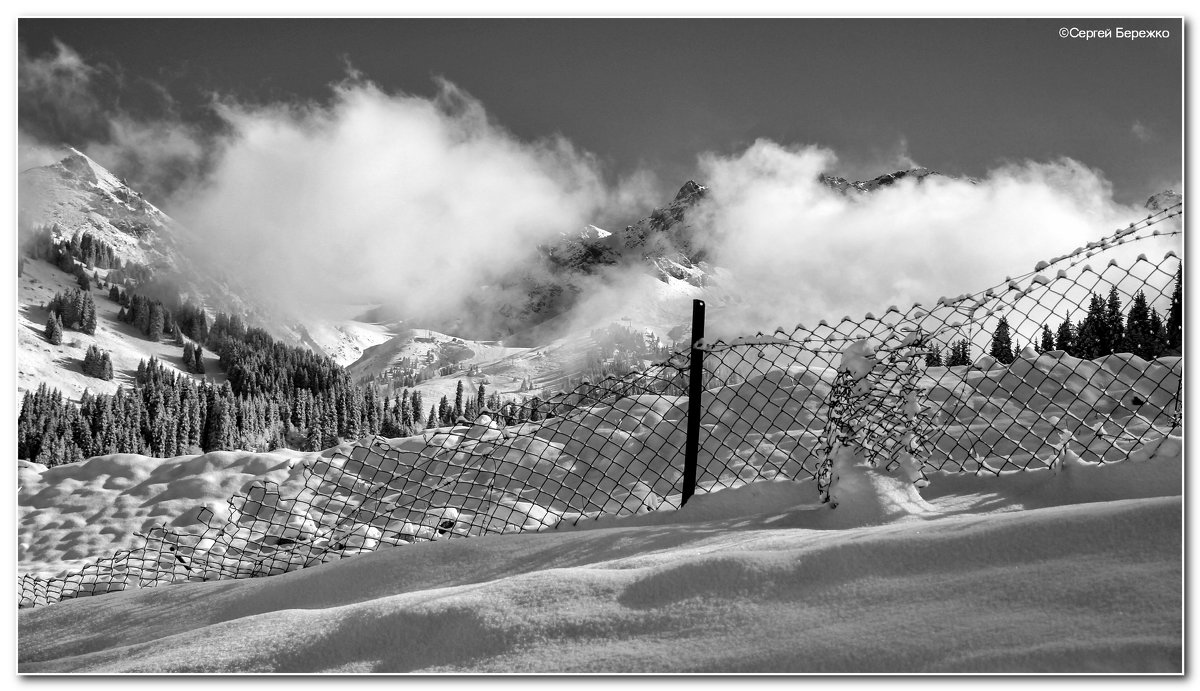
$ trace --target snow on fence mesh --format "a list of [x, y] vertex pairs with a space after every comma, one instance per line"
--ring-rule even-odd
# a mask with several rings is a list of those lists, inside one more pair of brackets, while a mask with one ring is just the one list
[[[1181, 425], [1181, 356], [1157, 346], [1153, 357], [1119, 353], [1084, 359], [1035, 347], [1043, 326], [1083, 320], [1095, 294], [1114, 292], [1126, 306], [1141, 292], [1152, 310], [1168, 309], [1182, 263], [1172, 252], [1156, 262], [1142, 256], [1125, 268], [1112, 261], [1097, 269], [1088, 263], [1118, 245], [1176, 231], [1141, 232], [1182, 212], [1179, 204], [1074, 252], [1038, 265], [1035, 271], [980, 293], [941, 299], [932, 307], [890, 308], [882, 315], [711, 343], [703, 340], [642, 372], [582, 385], [539, 404], [540, 420], [507, 427], [489, 411], [472, 421], [403, 439], [371, 438], [305, 462], [300, 490], [286, 493], [277, 484], [260, 481], [229, 501], [228, 521], [202, 510], [199, 531], [183, 532], [160, 526], [140, 535], [141, 546], [95, 562], [62, 578], [20, 577], [18, 605], [39, 606], [69, 598], [175, 583], [273, 575], [391, 546], [450, 538], [548, 529], [602, 516], [619, 516], [681, 506], [684, 474], [690, 359], [702, 357], [703, 387], [696, 467], [697, 491], [705, 492], [770, 479], [813, 480], [825, 500], [835, 456], [847, 447], [887, 471], [901, 469], [918, 484], [937, 472], [991, 472], [1052, 468], [1071, 454], [1096, 464], [1150, 456], [1158, 442]], [[997, 361], [986, 353], [1002, 317], [1021, 348]], [[966, 342], [970, 365], [929, 366], [936, 348], [945, 353]]]
[[[1161, 440], [1182, 425], [1182, 347], [1168, 334], [1169, 320], [1139, 313], [1130, 337], [1085, 314], [1098, 312], [1094, 301], [1125, 324], [1137, 304], [1161, 314], [1169, 311], [1182, 266], [1174, 252], [1156, 261], [1141, 255], [1129, 266], [1090, 263], [1115, 246], [1174, 232], [1133, 235], [1178, 213], [1176, 206], [1107, 238], [1040, 265], [1035, 271], [979, 293], [940, 299], [934, 306], [891, 307], [882, 314], [742, 338], [697, 344], [704, 355], [705, 396], [700, 443], [710, 460], [698, 467], [698, 488], [729, 487], [742, 458], [757, 456], [786, 462], [802, 459], [803, 472], [816, 479], [824, 500], [835, 456], [841, 447], [852, 447], [872, 464], [892, 471], [902, 468], [916, 481], [924, 484], [929, 472], [993, 473], [1054, 467], [1070, 457], [1099, 464], [1149, 456]], [[965, 346], [967, 364], [933, 365], [938, 359], [956, 356], [955, 346]], [[1002, 319], [1008, 334], [1008, 347], [995, 347]], [[724, 410], [745, 411], [726, 424]], [[1067, 337], [1068, 351], [1059, 350], [1059, 336]], [[1066, 335], [1057, 332], [1064, 321], [1072, 325]], [[1050, 332], [1043, 348], [1044, 327]]]

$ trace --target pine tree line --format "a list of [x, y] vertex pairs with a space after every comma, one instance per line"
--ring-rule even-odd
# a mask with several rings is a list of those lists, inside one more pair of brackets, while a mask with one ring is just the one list
[[[474, 397], [465, 395], [460, 381], [454, 407], [445, 402], [438, 418], [431, 420], [422, 415], [423, 399], [415, 389], [390, 398], [380, 395], [377, 387], [353, 384], [348, 372], [328, 357], [274, 340], [264, 329], [247, 328], [240, 316], [218, 313], [210, 329], [203, 309], [187, 303], [173, 312], [160, 301], [111, 289], [108, 296], [124, 303], [121, 316], [148, 334], [161, 338], [163, 329], [172, 329], [182, 346], [184, 368], [192, 373], [204, 374], [204, 346], [211, 348], [228, 378], [219, 386], [172, 373], [154, 358], [140, 362], [132, 391], [121, 387], [115, 395], [85, 393], [85, 404], [78, 407], [42, 387], [25, 395], [19, 419], [19, 456], [52, 465], [80, 460], [95, 454], [123, 452], [165, 457], [184, 453], [228, 449], [267, 450], [281, 446], [317, 451], [366, 433], [406, 437], [430, 426], [453, 424], [461, 417], [471, 419], [488, 405], [500, 408], [499, 397], [479, 387]], [[84, 359], [84, 372], [103, 378], [112, 378], [111, 357], [92, 345]], [[46, 329], [61, 342], [62, 322], [53, 311]], [[55, 306], [64, 309], [75, 300], [76, 291], [56, 298]], [[181, 339], [183, 330], [204, 340], [204, 345]], [[513, 419], [537, 419], [537, 412], [523, 414], [513, 409]]]
[[[1182, 268], [1177, 273], [1170, 304], [1165, 318], [1152, 308], [1143, 290], [1139, 290], [1133, 297], [1128, 312], [1123, 312], [1120, 295], [1114, 285], [1105, 298], [1095, 292], [1090, 295], [1086, 316], [1072, 324], [1068, 315], [1053, 331], [1048, 325], [1042, 325], [1039, 337], [1032, 344], [1037, 353], [1058, 350], [1082, 359], [1093, 359], [1114, 353], [1127, 352], [1146, 360], [1168, 355], [1182, 354]], [[1001, 316], [993, 333], [988, 353], [1002, 364], [1009, 364], [1019, 356], [1022, 348], [1015, 340], [1006, 317]], [[927, 356], [927, 363], [934, 367], [940, 364], [969, 364], [969, 358], [964, 359], [958, 351], [943, 359], [940, 350], [935, 348]]]
[[[374, 389], [334, 388], [317, 393], [306, 389], [295, 390], [290, 398], [257, 394], [237, 394], [228, 380], [218, 385], [179, 375], [152, 358], [139, 364], [134, 388], [119, 387], [115, 395], [85, 393], [77, 406], [44, 384], [24, 396], [18, 421], [18, 457], [53, 466], [103, 454], [134, 453], [157, 457], [235, 449], [263, 451], [285, 446], [302, 450], [320, 450], [366, 433], [389, 437], [409, 436], [426, 428], [456, 423], [455, 408], [442, 396], [441, 409], [433, 419], [422, 416], [422, 393], [406, 390], [393, 397], [379, 397]], [[488, 395], [481, 384], [474, 396], [463, 396], [459, 416], [468, 419], [485, 409], [506, 410], [508, 424], [541, 419], [536, 397], [530, 405], [501, 404], [498, 394]], [[97, 352], [90, 357], [105, 359]]]
[[[1083, 359], [1093, 359], [1116, 353], [1130, 353], [1145, 360], [1182, 353], [1182, 296], [1181, 271], [1177, 273], [1175, 286], [1166, 319], [1151, 307], [1144, 291], [1140, 290], [1134, 295], [1127, 313], [1123, 312], [1121, 298], [1115, 286], [1110, 289], [1106, 299], [1095, 293], [1090, 296], [1087, 313], [1081, 320], [1072, 323], [1069, 317], [1063, 320], [1053, 332], [1048, 325], [1043, 325], [1040, 340], [1034, 346], [1036, 351], [1060, 350], [1071, 356]], [[1012, 346], [1005, 357], [1004, 345], [1007, 323], [1002, 317], [993, 338], [991, 352], [1000, 362], [1009, 363], [1019, 354], [1018, 347]]]
[[90, 345], [83, 360], [83, 372], [89, 376], [102, 379], [107, 381], [113, 379], [113, 371], [110, 353], [106, 351], [101, 351], [96, 345]]
[[944, 353], [940, 347], [934, 344], [926, 355], [926, 366], [958, 366], [971, 364], [970, 345], [966, 338], [953, 342], [948, 351]]
[[[1031, 343], [1037, 353], [1058, 350], [1082, 359], [1092, 359], [1119, 352], [1127, 352], [1146, 360], [1168, 355], [1182, 355], [1183, 328], [1182, 273], [1182, 268], [1177, 273], [1169, 307], [1165, 318], [1150, 306], [1144, 291], [1140, 290], [1134, 295], [1127, 313], [1123, 312], [1120, 295], [1114, 285], [1105, 298], [1096, 293], [1091, 294], [1086, 315], [1073, 324], [1068, 316], [1053, 330], [1047, 325], [1042, 325], [1039, 337]], [[1016, 340], [1006, 317], [1002, 316], [997, 323], [987, 353], [1003, 364], [1009, 364], [1019, 357], [1022, 347]], [[959, 339], [946, 354], [936, 345], [926, 354], [926, 363], [930, 366], [951, 366], [972, 364], [967, 339]]]
[[118, 314], [118, 320], [134, 325], [149, 341], [156, 342], [162, 340], [164, 334], [169, 334], [175, 337], [179, 332], [174, 316], [171, 310], [166, 307], [161, 300], [151, 299], [139, 294], [130, 294], [126, 292], [121, 292], [123, 306]]
[[29, 239], [25, 241], [24, 253], [31, 258], [47, 260], [57, 265], [60, 269], [69, 273], [74, 273], [77, 260], [89, 268], [114, 269], [124, 267], [124, 261], [118, 258], [113, 247], [88, 231], [76, 232], [70, 240], [54, 240], [55, 233], [61, 234], [61, 229], [56, 224], [35, 229]]
[[45, 307], [51, 311], [52, 315], [56, 315], [60, 323], [60, 328], [67, 328], [89, 334], [94, 334], [97, 326], [97, 320], [95, 304], [89, 291], [77, 289], [69, 289], [66, 293], [57, 293]]

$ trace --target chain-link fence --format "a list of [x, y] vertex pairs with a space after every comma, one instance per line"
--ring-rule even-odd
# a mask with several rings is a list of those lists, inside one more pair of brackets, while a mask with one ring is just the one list
[[[743, 467], [740, 459], [756, 456], [796, 463], [826, 491], [832, 462], [840, 447], [852, 447], [873, 464], [893, 470], [904, 465], [918, 482], [929, 472], [991, 472], [1051, 467], [1071, 454], [1086, 462], [1104, 463], [1126, 459], [1139, 448], [1151, 447], [1181, 424], [1182, 376], [1182, 265], [1173, 252], [1155, 261], [1141, 254], [1127, 266], [1102, 257], [1108, 249], [1158, 235], [1177, 235], [1178, 231], [1137, 234], [1179, 213], [1174, 206], [1099, 242], [1038, 265], [1037, 270], [978, 293], [942, 299], [931, 307], [889, 308], [884, 314], [736, 339], [699, 344], [705, 380], [700, 445], [709, 462], [701, 466], [698, 484], [704, 489], [735, 484]], [[732, 426], [723, 420], [728, 409], [737, 411]]]
[[1167, 232], [1149, 228], [1182, 213], [1178, 204], [1075, 252], [1039, 264], [1036, 270], [985, 291], [865, 318], [715, 342], [703, 339], [702, 309], [696, 314], [691, 347], [642, 372], [578, 386], [526, 412], [532, 421], [509, 426], [495, 413], [405, 439], [371, 439], [305, 463], [296, 492], [262, 481], [230, 500], [227, 521], [202, 510], [199, 530], [183, 533], [160, 526], [140, 536], [143, 546], [100, 560], [62, 578], [21, 577], [18, 584], [19, 606], [43, 605], [68, 598], [163, 584], [272, 575], [390, 546], [467, 536], [549, 529], [586, 519], [680, 507], [690, 495], [767, 479], [816, 480], [817, 491], [826, 500], [833, 461], [848, 452], [889, 470], [902, 469], [918, 484], [936, 472], [998, 472], [1053, 467], [1070, 455], [1101, 464], [1145, 455], [1181, 424], [1182, 358], [1181, 261], [1171, 253], [1157, 261], [1141, 256], [1124, 267], [1112, 260], [1098, 269], [1088, 264], [1113, 248]]

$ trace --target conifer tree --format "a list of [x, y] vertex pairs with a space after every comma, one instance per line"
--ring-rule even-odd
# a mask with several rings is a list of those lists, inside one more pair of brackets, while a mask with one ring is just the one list
[[1047, 352], [1055, 349], [1055, 338], [1048, 325], [1043, 325], [1042, 330], [1040, 346], [1040, 352]]
[[1075, 330], [1075, 336], [1076, 356], [1085, 359], [1093, 359], [1111, 352], [1111, 339], [1106, 316], [1107, 306], [1104, 300], [1097, 294], [1093, 293], [1090, 300], [1087, 314]]
[[1165, 325], [1166, 346], [1171, 354], [1182, 354], [1183, 322], [1182, 267], [1177, 272], [1175, 280], [1175, 286], [1173, 291]]
[[90, 294], [87, 294], [84, 304], [84, 308], [80, 330], [84, 333], [94, 336], [97, 326], [97, 321], [95, 305]]
[[1075, 342], [1073, 329], [1069, 317], [1060, 323], [1055, 336], [1054, 349], [1065, 353], [1074, 356]]
[[1002, 316], [999, 321], [994, 332], [990, 347], [989, 354], [998, 361], [1004, 364], [1010, 364], [1013, 360], [1013, 346], [1011, 338], [1010, 329], [1006, 317]]
[[44, 333], [47, 340], [53, 345], [61, 345], [63, 334], [63, 326], [56, 312], [51, 312], [46, 325]]
[[144, 296], [136, 294], [130, 299], [130, 322], [144, 335], [148, 335], [150, 324], [150, 311], [148, 302]]
[[969, 358], [966, 352], [967, 345], [965, 339], [961, 339], [952, 343], [949, 351], [943, 359], [943, 364], [948, 367], [965, 365], [969, 364]]
[[926, 354], [926, 367], [938, 367], [942, 366], [941, 347], [935, 344], [931, 346], [929, 350]]
[[1162, 319], [1157, 310], [1150, 309], [1150, 326], [1151, 340], [1155, 357], [1167, 354], [1170, 349], [1167, 330]]
[[414, 417], [414, 410], [412, 406], [406, 390], [400, 397], [400, 407], [398, 425], [407, 430], [412, 430], [416, 424]]
[[1144, 292], [1139, 290], [1135, 295], [1131, 304], [1124, 331], [1124, 340], [1121, 350], [1147, 360], [1152, 358], [1156, 355], [1149, 308]]
[[455, 421], [464, 414], [464, 387], [461, 379], [457, 381], [455, 398], [453, 410], [453, 417]]
[[536, 422], [541, 420], [542, 416], [539, 409], [541, 402], [538, 396], [534, 395], [531, 399], [529, 405], [529, 416], [528, 418], [530, 422]]
[[414, 422], [419, 423], [422, 421], [423, 407], [423, 400], [421, 392], [414, 389], [411, 393], [411, 402], [410, 406], [413, 411], [414, 417]]
[[229, 316], [228, 330], [230, 337], [239, 340], [243, 339], [246, 334], [246, 328], [240, 316], [236, 314]]
[[1122, 305], [1116, 285], [1109, 290], [1105, 313], [1105, 321], [1108, 333], [1109, 349], [1101, 354], [1105, 355], [1117, 352], [1123, 347], [1125, 342], [1124, 333], [1124, 323], [1121, 309]]
[[155, 301], [149, 305], [149, 321], [148, 328], [146, 332], [147, 338], [152, 342], [157, 342], [161, 340], [163, 335], [164, 323], [163, 307], [160, 302]]
[[85, 375], [92, 376], [96, 376], [95, 374], [98, 358], [98, 354], [94, 345], [90, 345], [87, 350], [83, 359], [82, 368]]

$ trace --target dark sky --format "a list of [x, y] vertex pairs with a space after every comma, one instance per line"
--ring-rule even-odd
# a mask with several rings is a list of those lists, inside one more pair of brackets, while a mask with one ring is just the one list
[[[530, 20], [354, 19], [19, 20], [18, 43], [28, 58], [54, 53], [54, 38], [78, 52], [88, 64], [105, 64], [121, 77], [113, 85], [122, 107], [132, 111], [154, 101], [156, 85], [168, 90], [183, 120], [202, 120], [210, 92], [261, 102], [328, 98], [330, 84], [346, 76], [347, 63], [386, 90], [432, 96], [435, 76], [444, 77], [479, 99], [497, 122], [527, 141], [558, 132], [601, 159], [615, 175], [645, 165], [671, 186], [695, 175], [696, 155], [704, 151], [734, 154], [762, 136], [784, 144], [819, 144], [836, 150], [845, 169], [831, 172], [856, 179], [889, 171], [871, 169], [904, 145], [915, 162], [951, 174], [979, 176], [1003, 161], [1071, 157], [1102, 170], [1113, 183], [1117, 201], [1136, 203], [1182, 177], [1182, 23], [1178, 20], [689, 19]], [[1060, 27], [1113, 28], [1169, 29], [1170, 39], [1060, 39]], [[34, 116], [21, 110], [21, 126], [53, 130], [53, 125], [29, 122]]]

